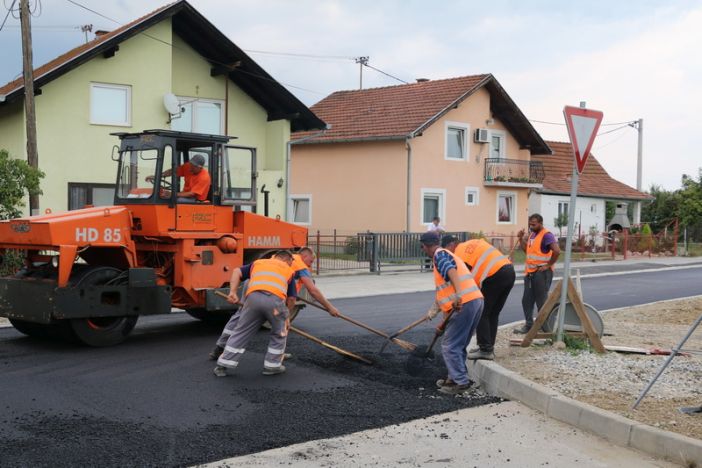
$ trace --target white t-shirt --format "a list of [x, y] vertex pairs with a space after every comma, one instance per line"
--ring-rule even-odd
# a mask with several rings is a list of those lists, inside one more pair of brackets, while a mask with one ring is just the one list
[[432, 232], [434, 231], [439, 232], [443, 232], [446, 230], [440, 224], [436, 225], [432, 222], [433, 223], [430, 223], [427, 229], [427, 232]]

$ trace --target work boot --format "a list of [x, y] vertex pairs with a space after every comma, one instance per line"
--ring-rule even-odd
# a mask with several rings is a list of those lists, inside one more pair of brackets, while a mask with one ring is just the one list
[[522, 326], [523, 327], [513, 329], [513, 333], [518, 334], [527, 334], [532, 327], [532, 325], [526, 325], [526, 324]]
[[294, 357], [292, 353], [285, 353], [283, 354], [284, 360], [289, 360], [294, 358], [292, 357]]
[[209, 354], [209, 360], [217, 360], [223, 352], [224, 348], [217, 345], [214, 347]]
[[475, 385], [475, 381], [470, 381], [465, 384], [457, 384], [453, 382], [446, 383], [438, 389], [439, 392], [450, 395], [454, 395], [461, 394], [471, 389]]
[[217, 365], [219, 366], [214, 367], [213, 374], [217, 377], [225, 377], [228, 375], [226, 367]]
[[485, 351], [478, 348], [470, 351], [467, 355], [467, 359], [472, 360], [494, 360], [495, 356], [494, 351]]
[[278, 367], [270, 367], [264, 366], [264, 368], [262, 374], [268, 376], [270, 376], [285, 373], [286, 369], [284, 365], [282, 365]]
[[438, 379], [436, 382], [437, 389], [438, 388], [440, 388], [445, 385], [450, 385], [454, 384], [453, 381], [451, 381], [449, 377], [444, 378], [446, 379]]

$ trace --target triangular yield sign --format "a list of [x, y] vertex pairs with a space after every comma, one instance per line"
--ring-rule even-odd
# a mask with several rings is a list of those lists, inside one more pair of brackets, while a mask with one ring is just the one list
[[582, 173], [585, 163], [590, 152], [596, 135], [603, 118], [603, 112], [594, 110], [570, 106], [565, 106], [563, 111], [571, 142], [576, 158], [578, 173]]

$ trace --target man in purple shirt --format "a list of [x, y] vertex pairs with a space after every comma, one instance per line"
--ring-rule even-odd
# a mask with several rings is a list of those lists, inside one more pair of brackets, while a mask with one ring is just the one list
[[[530, 330], [533, 324], [533, 311], [536, 304], [537, 313], [546, 301], [553, 277], [553, 266], [559, 258], [560, 250], [557, 240], [553, 234], [543, 227], [543, 217], [538, 214], [532, 214], [529, 218], [529, 226], [530, 234], [526, 235], [525, 230], [521, 230], [516, 234], [519, 238], [521, 248], [526, 252], [527, 256], [522, 303], [525, 320], [525, 325], [514, 330], [514, 333], [525, 334]], [[544, 260], [530, 260], [530, 257], [540, 257]], [[539, 245], [534, 247], [533, 243], [540, 239]]]

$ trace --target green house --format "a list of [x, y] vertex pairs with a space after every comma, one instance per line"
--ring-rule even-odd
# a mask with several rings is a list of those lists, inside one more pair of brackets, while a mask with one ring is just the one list
[[[99, 32], [93, 40], [71, 50], [34, 70], [39, 167], [47, 174], [42, 183], [39, 212], [77, 209], [87, 205], [112, 205], [117, 166], [109, 156], [118, 141], [112, 132], [137, 132], [147, 129], [167, 129], [233, 136], [232, 144], [256, 150], [258, 205], [243, 208], [264, 212], [261, 188], [268, 192], [269, 215], [285, 217], [288, 188], [286, 151], [291, 132], [324, 128], [324, 123], [187, 2], [181, 0], [163, 7], [113, 31]], [[0, 87], [0, 148], [8, 150], [13, 157], [26, 159], [26, 139], [23, 82], [21, 78]]]

